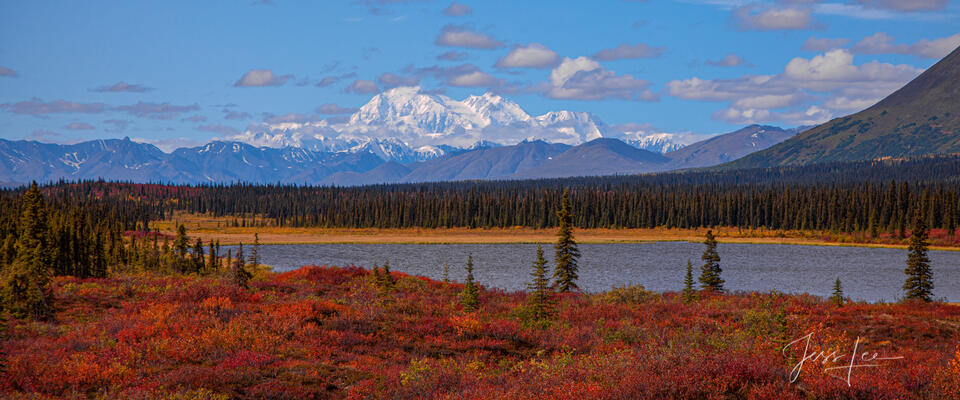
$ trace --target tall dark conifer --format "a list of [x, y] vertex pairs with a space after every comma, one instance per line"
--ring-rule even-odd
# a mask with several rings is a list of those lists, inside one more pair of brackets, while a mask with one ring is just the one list
[[533, 263], [532, 280], [527, 286], [529, 292], [528, 301], [535, 319], [543, 319], [551, 316], [554, 312], [554, 306], [551, 289], [546, 264], [548, 263], [544, 257], [542, 246], [538, 245], [536, 261]]
[[46, 205], [38, 186], [34, 182], [23, 196], [20, 223], [21, 232], [16, 245], [16, 257], [12, 263], [4, 269], [0, 289], [5, 308], [14, 315], [20, 317], [30, 316], [41, 319], [50, 315], [53, 298], [50, 283], [52, 274], [51, 265], [51, 253], [48, 247], [47, 216]]
[[927, 254], [928, 248], [928, 234], [923, 210], [919, 209], [915, 214], [915, 220], [909, 241], [909, 252], [905, 272], [907, 277], [903, 287], [906, 299], [913, 300], [931, 301], [934, 286], [930, 261]]
[[561, 199], [561, 205], [560, 209], [557, 213], [558, 225], [558, 240], [555, 246], [555, 255], [554, 286], [560, 292], [567, 292], [578, 288], [576, 281], [578, 278], [578, 261], [580, 254], [577, 244], [573, 236], [573, 229], [572, 214], [568, 189], [564, 189]]
[[701, 267], [701, 273], [699, 280], [701, 288], [710, 290], [723, 291], [723, 287], [724, 281], [721, 277], [722, 270], [720, 266], [720, 257], [717, 251], [717, 242], [711, 230], [707, 230], [706, 237], [704, 243], [707, 246], [701, 258], [704, 263]]
[[682, 297], [683, 303], [688, 303], [692, 302], [695, 298], [696, 294], [694, 287], [694, 283], [692, 262], [689, 259], [686, 269], [686, 273], [684, 279], [684, 287]]
[[474, 268], [472, 258], [472, 254], [469, 254], [466, 266], [467, 275], [464, 287], [460, 294], [460, 302], [464, 309], [464, 310], [472, 312], [479, 308], [479, 289], [474, 280], [473, 272]]

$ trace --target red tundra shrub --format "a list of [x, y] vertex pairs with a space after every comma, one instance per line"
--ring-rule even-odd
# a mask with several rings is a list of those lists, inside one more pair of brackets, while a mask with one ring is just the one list
[[[532, 322], [524, 311], [526, 294], [481, 289], [481, 310], [468, 314], [460, 309], [458, 295], [462, 286], [394, 273], [395, 284], [386, 289], [378, 286], [362, 268], [311, 267], [278, 274], [259, 274], [246, 290], [214, 277], [132, 275], [108, 279], [55, 278], [54, 293], [59, 306], [52, 321], [9, 320], [6, 338], [0, 344], [4, 368], [0, 374], [0, 398], [187, 398], [210, 399], [251, 398], [308, 399], [318, 398], [575, 399], [695, 398], [700, 399], [807, 399], [892, 398], [960, 399], [960, 306], [945, 304], [850, 304], [840, 308], [813, 296], [769, 293], [707, 294], [688, 305], [675, 293], [565, 294], [558, 296], [556, 317]], [[853, 355], [866, 353], [885, 358], [875, 366], [845, 370]]]

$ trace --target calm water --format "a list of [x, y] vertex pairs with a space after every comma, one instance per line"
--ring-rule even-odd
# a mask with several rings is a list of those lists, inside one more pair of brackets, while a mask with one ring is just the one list
[[[846, 295], [854, 299], [870, 301], [896, 301], [901, 294], [907, 250], [896, 249], [759, 244], [719, 244], [719, 251], [726, 287], [731, 290], [769, 291], [774, 289], [790, 293], [808, 293], [828, 297], [835, 278], [840, 277]], [[447, 245], [393, 244], [333, 244], [329, 245], [266, 245], [261, 247], [261, 262], [282, 272], [305, 265], [355, 265], [371, 268], [374, 262], [381, 264], [389, 258], [392, 270], [441, 280], [443, 263], [450, 263], [450, 278], [461, 281], [465, 278], [464, 264], [469, 253], [473, 254], [476, 280], [485, 286], [503, 289], [507, 291], [522, 290], [529, 279], [530, 266], [536, 257], [536, 244], [457, 244]], [[693, 260], [695, 278], [704, 245], [678, 241], [628, 244], [581, 244], [580, 287], [588, 291], [602, 291], [618, 285], [639, 283], [654, 291], [675, 291], [681, 289], [687, 259]], [[935, 297], [960, 302], [960, 252], [930, 251], [935, 281]], [[544, 247], [547, 258], [552, 261], [553, 247]]]

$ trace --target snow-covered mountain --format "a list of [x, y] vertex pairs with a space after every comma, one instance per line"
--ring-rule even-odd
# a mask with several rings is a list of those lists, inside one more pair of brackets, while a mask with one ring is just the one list
[[441, 95], [422, 92], [419, 87], [398, 87], [376, 95], [343, 123], [331, 123], [326, 120], [301, 122], [266, 123], [253, 126], [242, 134], [227, 139], [265, 147], [303, 147], [314, 151], [343, 152], [369, 150], [387, 160], [404, 162], [425, 160], [442, 156], [452, 151], [473, 149], [479, 143], [499, 145], [512, 145], [527, 140], [543, 140], [548, 142], [575, 145], [606, 136], [607, 126], [593, 115], [585, 112], [553, 111], [534, 117], [529, 115], [516, 103], [492, 93], [470, 96], [463, 100], [457, 100]]

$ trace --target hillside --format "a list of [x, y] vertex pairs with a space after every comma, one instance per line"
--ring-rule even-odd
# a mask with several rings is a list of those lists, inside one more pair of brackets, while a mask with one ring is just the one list
[[906, 157], [960, 152], [960, 47], [903, 87], [868, 109], [821, 125], [780, 144], [724, 165], [728, 168], [805, 164], [834, 161], [868, 160], [884, 157]]
[[751, 153], [768, 148], [794, 136], [800, 128], [785, 130], [779, 127], [758, 125], [751, 125], [739, 130], [707, 139], [670, 152], [664, 155], [671, 160], [664, 165], [663, 170], [670, 170], [705, 167], [719, 164], [740, 158]]

